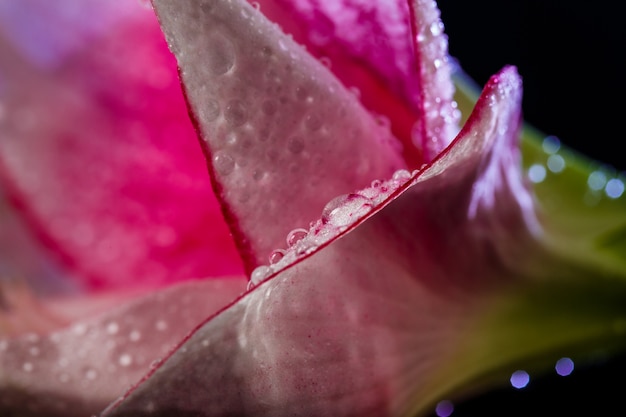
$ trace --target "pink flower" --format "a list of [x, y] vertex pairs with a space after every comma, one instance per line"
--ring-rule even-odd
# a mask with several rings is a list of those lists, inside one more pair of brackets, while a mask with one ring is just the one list
[[[23, 0], [0, 4], [0, 178], [4, 199], [0, 235], [0, 274], [16, 281], [2, 281], [0, 330], [0, 411], [22, 415], [71, 416], [220, 415], [391, 416], [428, 414], [441, 399], [458, 399], [477, 389], [503, 383], [519, 367], [541, 371], [565, 354], [582, 359], [599, 349], [610, 353], [623, 349], [626, 262], [622, 250], [624, 203], [617, 190], [623, 181], [528, 128], [521, 129], [521, 79], [514, 67], [506, 66], [487, 83], [479, 97], [447, 56], [447, 41], [434, 0], [371, 2], [306, 0], [154, 1], [155, 11], [137, 2]], [[588, 178], [604, 179], [602, 186], [586, 185]], [[40, 291], [32, 297], [24, 282]]]

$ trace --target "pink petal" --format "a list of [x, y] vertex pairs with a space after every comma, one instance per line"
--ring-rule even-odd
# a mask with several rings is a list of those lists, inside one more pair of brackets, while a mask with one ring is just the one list
[[173, 348], [174, 344], [194, 328], [198, 322], [217, 311], [245, 290], [246, 280], [242, 278], [199, 281], [180, 284], [136, 300], [106, 313], [74, 323], [72, 327], [47, 334], [30, 333], [14, 339], [0, 339], [0, 415], [39, 415], [73, 417], [92, 415], [100, 410], [134, 384], [152, 367]]
[[212, 191], [205, 163], [184, 103], [176, 73], [176, 64], [164, 41], [153, 12], [138, 1], [121, 2], [65, 0], [53, 3], [39, 0], [0, 3], [0, 73], [2, 78], [0, 116], [0, 182], [35, 231], [77, 275], [86, 278], [88, 287], [101, 289], [149, 285], [185, 279], [240, 273], [241, 264]]
[[364, 106], [375, 114], [382, 121], [390, 124], [392, 131], [404, 144], [403, 154], [410, 166], [419, 167], [425, 159], [412, 144], [411, 135], [413, 125], [419, 117], [422, 99], [420, 92], [420, 81], [412, 44], [409, 9], [406, 0], [393, 0], [382, 2], [343, 0], [260, 0], [260, 10], [271, 20], [277, 23], [298, 42], [304, 45], [310, 53], [326, 64], [344, 85], [358, 92]]
[[335, 196], [364, 186], [377, 177], [389, 177], [395, 170], [404, 166], [398, 144], [386, 125], [381, 126], [332, 75], [325, 66], [311, 58], [305, 51], [248, 3], [240, 0], [232, 2], [189, 2], [155, 1], [156, 10], [171, 48], [177, 57], [188, 100], [206, 147], [216, 187], [249, 272], [256, 266], [266, 262], [273, 249], [284, 247], [289, 230], [307, 225], [318, 216], [327, 201]]
[[451, 78], [451, 70], [448, 53], [448, 44], [443, 25], [440, 19], [440, 13], [434, 0], [410, 0], [414, 33], [414, 45], [419, 75], [420, 96], [419, 105], [419, 118], [414, 127], [414, 142], [422, 151], [425, 161], [430, 161], [448, 146], [457, 133], [460, 113], [454, 100], [454, 85]]
[[[458, 350], [484, 310], [483, 297], [496, 278], [511, 277], [513, 263], [524, 266], [530, 255], [525, 237], [531, 239], [536, 231], [527, 229], [527, 221], [534, 219], [525, 204], [526, 189], [517, 201], [521, 174], [515, 142], [519, 132], [521, 81], [513, 68], [506, 68], [489, 82], [468, 125], [448, 150], [405, 186], [407, 190], [378, 213], [342, 237], [262, 284], [202, 326], [142, 382], [102, 414], [111, 417], [170, 414], [218, 417], [227, 415], [280, 416], [374, 416], [411, 415], [432, 405], [449, 385], [437, 379], [463, 351]], [[502, 242], [503, 224], [510, 235]]]

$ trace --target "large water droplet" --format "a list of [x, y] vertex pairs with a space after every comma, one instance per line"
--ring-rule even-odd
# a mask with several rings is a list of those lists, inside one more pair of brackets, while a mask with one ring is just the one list
[[307, 236], [308, 232], [306, 229], [298, 228], [293, 230], [287, 235], [286, 242], [289, 247], [292, 247]]
[[285, 251], [281, 249], [276, 249], [278, 250], [275, 250], [270, 254], [269, 259], [270, 264], [274, 264], [280, 261], [285, 255]]
[[272, 271], [270, 267], [265, 265], [261, 265], [254, 269], [251, 275], [250, 282], [251, 285], [256, 285], [266, 279]]
[[330, 201], [324, 208], [322, 212], [322, 221], [326, 224], [331, 224], [338, 227], [343, 226], [348, 226], [369, 212], [372, 208], [372, 204], [371, 200], [364, 196], [359, 194], [350, 194], [337, 197]]
[[234, 66], [235, 60], [235, 50], [232, 42], [221, 34], [215, 33], [206, 41], [207, 43], [205, 49], [208, 53], [207, 62], [207, 67], [210, 73], [216, 76], [225, 74]]

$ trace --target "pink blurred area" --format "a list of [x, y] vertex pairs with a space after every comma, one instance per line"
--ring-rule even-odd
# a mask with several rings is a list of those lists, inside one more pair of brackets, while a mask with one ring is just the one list
[[[15, 216], [27, 226], [19, 229], [46, 249], [17, 256], [0, 253], [0, 263], [8, 265], [11, 259], [11, 275], [36, 276], [30, 280], [44, 286], [104, 290], [158, 285], [207, 277], [239, 275], [243, 272], [240, 260], [212, 189], [205, 160], [188, 115], [178, 78], [176, 64], [162, 36], [154, 13], [146, 2], [93, 0], [22, 0], [0, 3], [0, 186]], [[32, 256], [50, 259], [49, 263], [60, 266], [54, 276], [69, 277], [70, 282], [52, 284], [28, 267], [40, 261]], [[6, 228], [0, 235], [0, 248], [10, 247], [19, 230]]]

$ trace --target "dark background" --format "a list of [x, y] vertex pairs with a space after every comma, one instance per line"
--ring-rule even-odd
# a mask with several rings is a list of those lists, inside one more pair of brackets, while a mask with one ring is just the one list
[[[545, 133], [557, 136], [564, 143], [596, 159], [613, 165], [620, 170], [626, 169], [626, 158], [621, 149], [622, 136], [621, 127], [626, 118], [624, 101], [625, 93], [626, 16], [621, 11], [621, 1], [495, 0], [440, 0], [438, 3], [449, 40], [450, 53], [458, 59], [464, 69], [482, 86], [490, 76], [507, 64], [516, 65], [524, 81], [524, 119]], [[563, 377], [553, 374], [539, 379], [531, 377], [530, 385], [521, 390], [507, 387], [456, 405], [452, 417], [583, 416], [626, 415], [625, 390], [626, 356], [586, 367], [577, 366], [571, 376]]]
[[556, 135], [564, 142], [594, 158], [614, 165], [619, 169], [626, 169], [626, 160], [621, 150], [621, 126], [626, 118], [624, 101], [626, 90], [624, 79], [626, 75], [625, 55], [626, 51], [626, 15], [620, 10], [621, 2], [610, 0], [583, 1], [523, 0], [498, 1], [494, 0], [443, 0], [438, 2], [449, 39], [450, 54], [458, 58], [463, 68], [482, 86], [490, 76], [507, 64], [516, 65], [524, 81], [524, 100], [523, 104], [525, 119], [545, 133]]

